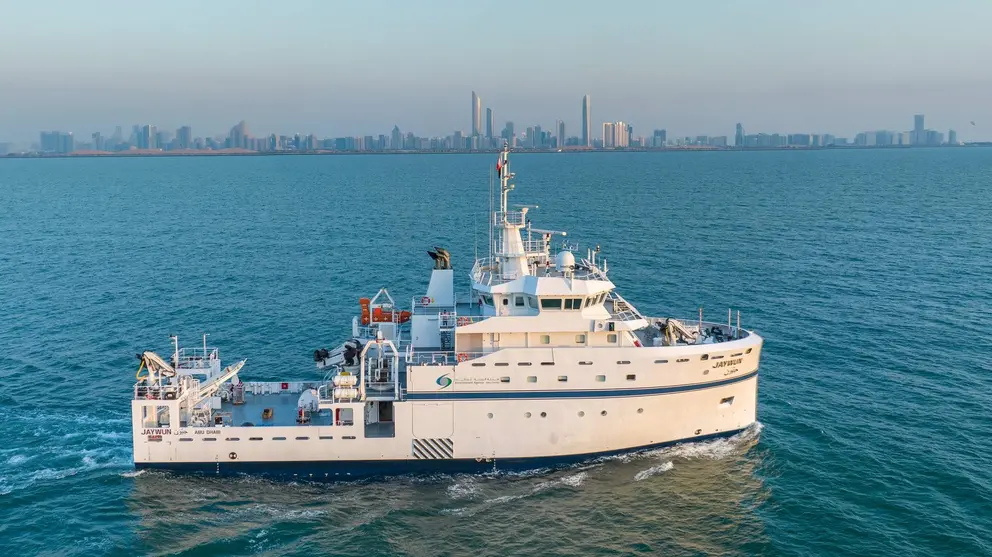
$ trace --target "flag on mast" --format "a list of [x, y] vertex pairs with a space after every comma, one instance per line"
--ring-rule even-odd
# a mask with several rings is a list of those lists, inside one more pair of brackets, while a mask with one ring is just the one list
[[502, 157], [498, 158], [498, 159], [496, 167], [497, 177], [501, 178], [502, 176], [502, 170], [503, 166], [502, 161]]

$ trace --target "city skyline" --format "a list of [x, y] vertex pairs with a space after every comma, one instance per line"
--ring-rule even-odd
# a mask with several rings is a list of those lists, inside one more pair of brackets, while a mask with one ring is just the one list
[[[395, 124], [389, 136], [385, 134], [323, 138], [310, 134], [289, 136], [272, 133], [256, 137], [250, 133], [247, 122], [243, 120], [231, 128], [226, 136], [194, 137], [191, 126], [183, 126], [172, 133], [148, 124], [134, 124], [126, 141], [120, 125], [109, 138], [96, 131], [91, 136], [92, 142], [78, 141], [72, 132], [41, 131], [40, 142], [27, 151], [45, 154], [64, 154], [92, 152], [127, 152], [142, 153], [192, 151], [231, 152], [291, 152], [480, 151], [497, 149], [506, 142], [513, 148], [540, 150], [555, 149], [657, 149], [678, 148], [739, 149], [961, 145], [956, 130], [950, 129], [946, 133], [925, 127], [925, 114], [914, 114], [911, 130], [901, 132], [884, 129], [872, 129], [857, 133], [853, 139], [828, 133], [804, 132], [800, 133], [762, 132], [749, 134], [741, 122], [736, 123], [732, 142], [727, 135], [669, 135], [665, 128], [635, 134], [633, 124], [621, 121], [603, 121], [599, 138], [593, 138], [588, 128], [593, 118], [590, 94], [582, 96], [581, 119], [584, 124], [578, 135], [567, 136], [565, 122], [559, 118], [549, 131], [540, 125], [528, 126], [519, 135], [512, 120], [507, 122], [497, 136], [493, 108], [486, 107], [486, 125], [482, 128], [482, 98], [473, 89], [469, 117], [471, 133], [467, 134], [458, 129], [448, 136], [420, 136], [410, 131], [404, 132]], [[0, 156], [10, 152], [8, 144], [0, 143]]]
[[[459, 129], [470, 135], [464, 116], [465, 91], [476, 90], [501, 124], [506, 121], [552, 124], [560, 118], [572, 135], [584, 128], [574, 95], [587, 93], [596, 101], [590, 136], [598, 136], [602, 121], [632, 122], [637, 129], [666, 128], [674, 134], [731, 135], [736, 121], [748, 122], [750, 128], [782, 131], [820, 130], [851, 136], [865, 126], [901, 130], [903, 115], [924, 112], [938, 127], [958, 129], [962, 140], [988, 139], [992, 132], [992, 81], [984, 67], [992, 52], [992, 39], [983, 23], [992, 18], [992, 3], [966, 0], [935, 4], [917, 0], [808, 4], [765, 0], [717, 5], [636, 0], [617, 6], [591, 2], [468, 4], [438, 0], [437, 14], [427, 18], [418, 6], [398, 5], [386, 10], [358, 3], [336, 5], [302, 0], [289, 6], [175, 0], [164, 6], [109, 0], [93, 3], [12, 3], [0, 23], [0, 142], [34, 143], [39, 129], [111, 134], [113, 123], [152, 122], [171, 131], [187, 124], [207, 135], [222, 134], [242, 118], [258, 129], [286, 134], [357, 135], [399, 127], [438, 137]], [[502, 21], [513, 20], [501, 41], [479, 41], [478, 28], [483, 22]], [[552, 29], [561, 31], [559, 39], [535, 41]], [[611, 36], [608, 48], [598, 37]]]

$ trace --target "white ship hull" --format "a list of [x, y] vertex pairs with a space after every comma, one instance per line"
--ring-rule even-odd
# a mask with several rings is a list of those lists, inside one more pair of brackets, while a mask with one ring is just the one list
[[[555, 349], [555, 366], [519, 366], [514, 360], [515, 352], [533, 356], [525, 351], [506, 350], [483, 359], [451, 366], [411, 366], [407, 400], [393, 404], [391, 436], [383, 436], [381, 427], [368, 428], [361, 419], [365, 403], [355, 403], [353, 425], [321, 424], [201, 428], [145, 428], [141, 422], [141, 411], [135, 407], [134, 454], [136, 467], [197, 471], [213, 474], [254, 473], [337, 479], [401, 473], [503, 470], [540, 467], [739, 432], [755, 422], [760, 338], [754, 335], [725, 344], [681, 347], [612, 349]], [[293, 411], [306, 382], [287, 383], [249, 383], [248, 407]], [[615, 364], [619, 357], [630, 359], [633, 352], [639, 358], [629, 364]], [[452, 377], [451, 386], [441, 387], [438, 377]], [[568, 390], [559, 389], [559, 376], [567, 377]], [[594, 361], [592, 366], [576, 366], [577, 361]], [[495, 368], [497, 360], [512, 364]], [[539, 376], [534, 384], [527, 380]], [[597, 360], [611, 365], [596, 365]]]

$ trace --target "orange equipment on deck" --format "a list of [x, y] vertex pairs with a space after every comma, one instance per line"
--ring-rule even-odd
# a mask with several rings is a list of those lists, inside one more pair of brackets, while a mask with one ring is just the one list
[[360, 298], [361, 314], [361, 321], [363, 325], [368, 325], [372, 322], [377, 323], [387, 323], [391, 322], [404, 323], [410, 320], [411, 314], [409, 311], [401, 311], [385, 310], [381, 307], [370, 308], [371, 301], [367, 298]]
[[361, 314], [361, 323], [364, 325], [370, 325], [370, 299], [366, 298], [360, 298]]

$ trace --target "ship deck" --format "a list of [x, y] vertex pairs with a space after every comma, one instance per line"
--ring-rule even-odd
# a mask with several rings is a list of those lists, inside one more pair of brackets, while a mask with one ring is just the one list
[[[235, 405], [229, 402], [223, 402], [219, 413], [230, 413], [231, 417], [230, 425], [237, 426], [249, 425], [260, 427], [269, 426], [332, 425], [332, 417], [329, 412], [321, 413], [312, 413], [310, 422], [306, 424], [297, 423], [297, 410], [300, 393], [280, 393], [258, 394], [245, 393], [245, 404]], [[263, 419], [263, 413], [267, 409], [272, 409], [271, 418]]]

